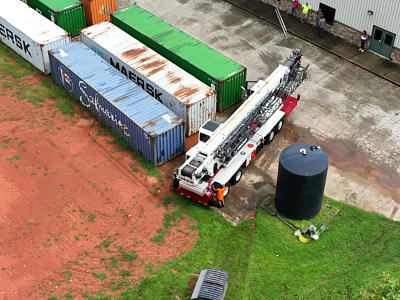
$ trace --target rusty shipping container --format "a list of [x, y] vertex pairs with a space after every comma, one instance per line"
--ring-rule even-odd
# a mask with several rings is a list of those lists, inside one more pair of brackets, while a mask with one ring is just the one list
[[22, 57], [44, 73], [49, 74], [51, 70], [49, 60], [48, 51], [69, 43], [71, 39], [68, 33], [34, 10], [19, 0], [8, 0], [2, 3], [0, 11], [0, 40], [5, 44], [16, 52]]
[[100, 23], [104, 21], [110, 21], [110, 15], [116, 11], [116, 0], [81, 0], [82, 5], [83, 3], [85, 14], [86, 22], [88, 26]]
[[197, 132], [203, 123], [210, 119], [215, 119], [216, 113], [216, 92], [196, 78], [183, 70], [114, 25], [109, 22], [104, 22], [85, 29], [81, 31], [81, 41], [102, 57], [113, 66], [148, 93], [163, 104], [186, 122], [186, 135], [189, 136]]
[[224, 55], [170, 24], [136, 4], [116, 12], [111, 15], [111, 22], [169, 60], [217, 91], [217, 111], [221, 111], [234, 104], [242, 100], [243, 94], [243, 88], [246, 83], [246, 77], [247, 69]]
[[140, 153], [153, 164], [157, 166], [183, 153], [185, 148], [184, 121], [178, 117], [171, 111], [154, 99], [83, 44], [78, 42], [72, 42], [49, 53], [51, 64], [53, 81], [68, 92], [97, 118], [105, 124], [114, 132], [123, 138], [132, 148]]

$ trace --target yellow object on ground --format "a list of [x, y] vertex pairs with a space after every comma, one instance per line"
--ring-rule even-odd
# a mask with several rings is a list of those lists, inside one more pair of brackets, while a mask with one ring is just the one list
[[294, 235], [298, 236], [300, 242], [304, 243], [308, 243], [309, 241], [309, 239], [305, 238], [302, 234], [300, 230], [299, 229], [295, 231]]

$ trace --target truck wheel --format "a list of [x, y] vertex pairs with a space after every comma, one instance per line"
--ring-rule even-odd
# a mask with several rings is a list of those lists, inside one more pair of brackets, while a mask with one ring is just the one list
[[230, 191], [230, 184], [229, 183], [225, 184], [225, 186], [224, 199], [227, 197]]
[[271, 143], [273, 141], [275, 134], [274, 130], [271, 130], [271, 131], [267, 136], [265, 139], [264, 145], [265, 143], [266, 145]]
[[283, 118], [277, 123], [277, 125], [275, 127], [275, 133], [278, 133], [282, 130], [284, 121]]
[[237, 184], [240, 180], [242, 176], [242, 168], [240, 168], [234, 175], [230, 180], [230, 183], [233, 185]]
[[263, 143], [261, 141], [260, 145], [256, 148], [256, 154], [257, 154], [261, 151], [263, 147]]

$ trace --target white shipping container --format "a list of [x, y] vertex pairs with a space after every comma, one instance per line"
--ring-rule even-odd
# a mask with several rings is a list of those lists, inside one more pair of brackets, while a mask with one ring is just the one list
[[186, 122], [186, 135], [189, 136], [197, 132], [203, 123], [210, 119], [215, 119], [216, 113], [216, 92], [193, 76], [183, 70], [137, 40], [114, 25], [109, 22], [104, 22], [81, 30], [81, 41], [148, 93], [163, 104]]
[[68, 33], [19, 0], [6, 0], [1, 4], [0, 15], [0, 38], [2, 42], [12, 49], [29, 62], [47, 75], [51, 72], [49, 60], [48, 51], [55, 49], [70, 42], [71, 39]]

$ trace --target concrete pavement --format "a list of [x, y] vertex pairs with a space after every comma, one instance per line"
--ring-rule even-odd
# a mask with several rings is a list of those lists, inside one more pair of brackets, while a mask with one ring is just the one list
[[[368, 71], [396, 85], [400, 86], [400, 65], [392, 62], [368, 50], [363, 53], [360, 53], [357, 46], [346, 41], [330, 33], [325, 31], [321, 38], [317, 35], [313, 27], [309, 24], [301, 23], [299, 19], [281, 11], [282, 17], [289, 33], [317, 46]], [[260, 0], [225, 0], [228, 2], [280, 28], [280, 26], [273, 6], [267, 4]]]
[[[287, 146], [294, 143], [307, 143], [321, 146], [327, 153], [330, 160], [330, 164], [325, 194], [338, 200], [380, 213], [395, 220], [400, 220], [400, 114], [400, 87], [334, 53], [291, 33], [285, 38], [278, 27], [226, 1], [194, 0], [137, 0], [138, 4], [151, 12], [248, 68], [248, 81], [267, 77], [295, 48], [302, 49], [304, 64], [310, 64], [309, 77], [297, 91], [302, 94], [302, 101], [289, 118], [285, 127], [272, 144], [262, 150], [253, 163], [246, 171], [241, 181], [232, 189], [230, 199], [234, 199], [237, 208], [253, 204], [255, 200], [267, 196], [276, 182], [279, 154]], [[237, 222], [246, 216], [239, 216], [236, 209], [230, 206], [229, 202], [221, 212], [229, 216]], [[182, 162], [184, 158], [179, 158], [175, 161], [161, 167], [165, 174], [172, 174], [172, 170]], [[218, 114], [217, 119], [224, 121], [237, 106]], [[347, 48], [358, 54], [357, 48], [353, 45], [337, 45], [338, 50]], [[269, 8], [264, 3], [260, 10]]]

